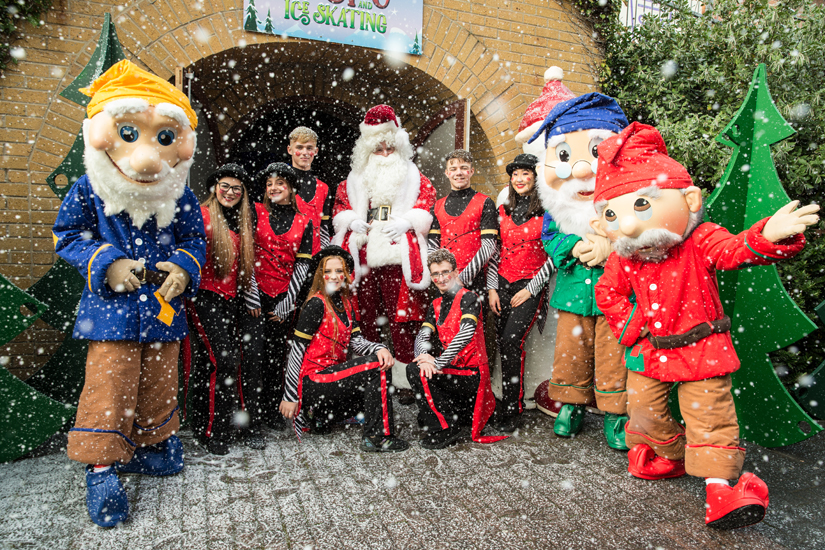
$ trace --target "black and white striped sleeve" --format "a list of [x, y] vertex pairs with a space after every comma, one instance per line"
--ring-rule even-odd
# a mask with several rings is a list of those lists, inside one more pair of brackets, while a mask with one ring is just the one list
[[285, 297], [277, 304], [273, 313], [282, 319], [286, 318], [294, 308], [296, 298], [307, 276], [312, 256], [313, 238], [313, 226], [310, 221], [305, 228], [300, 245], [296, 254], [296, 261], [291, 279]]
[[546, 261], [538, 272], [530, 281], [525, 288], [530, 292], [532, 296], [537, 296], [548, 282], [552, 273], [556, 270], [551, 257], [548, 257]]
[[440, 224], [438, 219], [435, 215], [434, 208], [429, 211], [432, 217], [432, 221], [430, 229], [428, 233], [428, 255], [441, 247], [441, 237]]
[[297, 390], [299, 382], [300, 372], [304, 357], [310, 341], [296, 336], [292, 341], [290, 351], [285, 377], [283, 401], [292, 402], [298, 402], [299, 399]]
[[470, 285], [480, 271], [493, 255], [496, 250], [496, 239], [481, 239], [481, 246], [470, 262], [460, 274], [459, 277], [465, 287]]
[[363, 335], [357, 321], [353, 321], [353, 326], [350, 338], [350, 349], [356, 354], [360, 356], [370, 355], [376, 353], [381, 349], [387, 349], [385, 345], [372, 342], [366, 339]]
[[500, 241], [496, 241], [496, 248], [488, 263], [487, 277], [486, 280], [488, 290], [498, 290], [499, 286], [498, 274], [500, 259], [501, 244]]
[[260, 309], [261, 305], [260, 296], [256, 278], [255, 278], [254, 272], [250, 279], [250, 288], [244, 290], [244, 299], [247, 309], [250, 310]]
[[414, 355], [417, 357], [422, 354], [431, 352], [433, 346], [430, 340], [434, 332], [430, 325], [427, 323], [423, 323], [416, 337], [414, 345]]
[[450, 365], [454, 360], [458, 353], [462, 351], [473, 338], [478, 322], [478, 318], [480, 307], [477, 297], [474, 292], [467, 292], [462, 298], [460, 306], [462, 313], [460, 320], [459, 331], [448, 345], [444, 351], [436, 360], [435, 366], [440, 370]]

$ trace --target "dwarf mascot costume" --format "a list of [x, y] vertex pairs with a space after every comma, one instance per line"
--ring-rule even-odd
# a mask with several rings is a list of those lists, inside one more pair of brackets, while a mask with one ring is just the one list
[[93, 522], [108, 528], [128, 518], [128, 501], [116, 471], [161, 476], [176, 474], [183, 468], [182, 444], [175, 434], [178, 429], [178, 354], [181, 341], [188, 332], [181, 296], [192, 297], [196, 294], [205, 257], [204, 225], [197, 199], [185, 184], [195, 148], [197, 118], [186, 97], [172, 85], [124, 60], [113, 66], [82, 92], [91, 97], [83, 127], [86, 173], [71, 188], [60, 207], [53, 230], [57, 255], [76, 267], [86, 280], [72, 337], [89, 340], [85, 379], [74, 428], [69, 432], [68, 457], [86, 464], [87, 509]]
[[[593, 227], [612, 241], [615, 253], [611, 255], [596, 288], [596, 299], [620, 343], [628, 347], [625, 358], [629, 370], [627, 384], [629, 420], [626, 427], [630, 474], [649, 481], [687, 474], [707, 478], [706, 524], [727, 530], [761, 521], [769, 502], [767, 485], [750, 472], [740, 476], [745, 452], [739, 443], [739, 429], [731, 389], [731, 374], [740, 367], [730, 334], [731, 323], [721, 304], [715, 271], [770, 264], [796, 255], [806, 242], [799, 229], [817, 222], [815, 204], [794, 212], [794, 202], [736, 236], [714, 223], [703, 223], [702, 195], [683, 166], [669, 157], [663, 140], [657, 129], [635, 122], [618, 135], [601, 143], [594, 203], [600, 215]], [[674, 420], [667, 406], [672, 385], [676, 382], [684, 426]], [[727, 480], [737, 478], [739, 483], [730, 488]]]
[[622, 350], [596, 304], [594, 288], [603, 271], [603, 264], [610, 252], [610, 245], [606, 238], [596, 235], [589, 222], [596, 216], [593, 198], [598, 143], [627, 127], [626, 117], [614, 99], [599, 93], [590, 93], [556, 104], [531, 139], [545, 144], [544, 177], [542, 203], [546, 210], [542, 234], [544, 247], [557, 269], [555, 286], [550, 303], [558, 312], [552, 377], [537, 388], [535, 396], [537, 407], [551, 415], [558, 413], [553, 432], [560, 437], [573, 437], [582, 429], [585, 407], [593, 402], [605, 414], [603, 432], [608, 446], [625, 451], [624, 432], [627, 399], [625, 391], [626, 371], [622, 363]]
[[[430, 210], [435, 201], [435, 189], [412, 161], [413, 151], [409, 138], [392, 108], [386, 105], [378, 105], [369, 110], [360, 126], [361, 135], [357, 141], [352, 154], [352, 169], [347, 178], [338, 186], [333, 215], [334, 238], [332, 243], [350, 251], [355, 261], [354, 279], [364, 335], [370, 341], [381, 342], [379, 318], [386, 317], [390, 329], [394, 354], [402, 364], [413, 360], [414, 339], [427, 308], [427, 292], [430, 282], [427, 264], [427, 236], [432, 220]], [[374, 153], [381, 143], [394, 148], [394, 152], [386, 156]]]

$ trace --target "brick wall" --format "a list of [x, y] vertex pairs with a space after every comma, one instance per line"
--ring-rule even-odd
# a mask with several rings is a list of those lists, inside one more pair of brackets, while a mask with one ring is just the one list
[[[472, 152], [478, 160], [474, 182], [479, 189], [492, 194], [507, 181], [504, 167], [521, 149], [512, 139], [526, 106], [541, 92], [545, 68], [558, 64], [565, 72], [565, 83], [577, 94], [596, 90], [591, 68], [596, 59], [587, 29], [574, 14], [568, 0], [487, 0], [483, 3], [457, 0], [424, 0], [423, 56], [405, 56], [389, 64], [374, 50], [249, 33], [242, 29], [242, 0], [185, 1], [181, 0], [145, 0], [134, 2], [56, 0], [40, 28], [23, 27], [24, 37], [14, 45], [24, 47], [27, 57], [0, 78], [0, 206], [0, 272], [24, 290], [41, 277], [54, 261], [50, 231], [59, 203], [44, 179], [61, 161], [71, 147], [85, 114], [84, 109], [57, 95], [79, 74], [93, 53], [105, 13], [111, 12], [127, 58], [170, 81], [178, 65], [193, 69], [198, 79], [193, 90], [212, 113], [219, 136], [232, 136], [237, 124], [271, 102], [294, 95], [322, 97], [361, 111], [381, 101], [393, 103], [411, 137], [443, 106], [465, 97], [472, 98]], [[42, 364], [64, 336], [40, 322], [1, 351], [16, 374], [25, 377]], [[290, 86], [260, 87], [264, 80], [289, 74]], [[355, 68], [357, 77], [342, 83], [340, 76], [345, 67]], [[230, 72], [225, 62], [236, 61]], [[371, 93], [378, 87], [385, 97]]]

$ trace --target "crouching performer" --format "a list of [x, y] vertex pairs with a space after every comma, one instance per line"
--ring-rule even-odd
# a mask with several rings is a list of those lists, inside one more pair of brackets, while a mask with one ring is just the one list
[[[456, 257], [447, 249], [438, 249], [428, 255], [428, 265], [432, 279], [441, 294], [428, 308], [426, 316], [415, 342], [415, 360], [407, 366], [407, 378], [415, 394], [418, 407], [418, 424], [429, 433], [419, 443], [426, 449], [441, 449], [457, 443], [463, 434], [463, 428], [470, 426], [473, 441], [486, 443], [498, 441], [508, 436], [480, 436], [495, 409], [495, 399], [492, 392], [479, 301], [475, 293], [460, 286]], [[441, 353], [437, 358], [429, 352], [439, 348]]]
[[[354, 262], [350, 254], [338, 246], [329, 246], [313, 257], [310, 273], [314, 274], [308, 298], [300, 314], [295, 330], [287, 370], [283, 400], [279, 408], [284, 417], [293, 420], [298, 437], [308, 424], [313, 433], [329, 433], [333, 424], [360, 413], [364, 416], [363, 439], [360, 448], [366, 452], [397, 452], [406, 450], [409, 446], [407, 442], [394, 436], [395, 429], [391, 396], [388, 390], [387, 372], [395, 361], [386, 346], [368, 341], [363, 336], [353, 309], [351, 287]], [[302, 407], [312, 411], [312, 424], [308, 423], [301, 411]], [[348, 350], [357, 356], [347, 361]]]
[[[767, 485], [752, 473], [741, 474], [745, 451], [739, 444], [739, 427], [731, 391], [731, 374], [740, 367], [730, 334], [731, 321], [723, 312], [715, 272], [768, 264], [796, 255], [806, 243], [801, 231], [818, 221], [816, 204], [795, 211], [795, 201], [736, 236], [714, 223], [703, 223], [702, 195], [683, 166], [668, 156], [663, 139], [655, 128], [634, 122], [619, 134], [598, 145], [599, 160], [594, 200], [599, 218], [593, 222], [594, 229], [611, 240], [614, 250], [595, 289], [597, 302], [619, 342], [629, 348], [626, 354], [629, 419], [625, 429], [629, 455], [629, 472], [640, 479], [657, 480], [688, 474], [705, 478], [707, 495], [705, 522], [712, 527], [731, 530], [761, 521], [769, 502]], [[678, 424], [669, 413], [668, 398], [672, 384], [677, 382], [680, 410], [686, 425]], [[735, 488], [727, 480], [739, 478]]]
[[180, 342], [189, 333], [181, 297], [193, 297], [198, 290], [201, 266], [205, 263], [206, 244], [201, 209], [186, 181], [194, 153], [197, 118], [187, 98], [172, 85], [124, 60], [112, 67], [83, 92], [91, 97], [83, 127], [85, 142], [84, 160], [87, 173], [72, 186], [61, 206], [53, 229], [57, 254], [78, 269], [86, 280], [72, 337], [89, 340], [84, 386], [79, 402], [75, 426], [68, 435], [68, 457], [86, 464], [87, 508], [93, 522], [110, 528], [128, 517], [127, 496], [115, 471], [161, 476], [177, 474], [183, 467], [182, 445], [178, 437], [178, 358]]

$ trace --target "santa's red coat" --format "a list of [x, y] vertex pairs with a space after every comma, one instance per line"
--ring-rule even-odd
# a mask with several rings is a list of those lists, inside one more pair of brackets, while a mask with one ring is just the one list
[[[703, 223], [681, 244], [670, 249], [667, 258], [661, 262], [629, 260], [614, 253], [609, 257], [604, 273], [595, 287], [596, 301], [621, 344], [627, 346], [640, 344], [644, 362], [644, 376], [669, 382], [702, 380], [735, 372], [740, 366], [729, 332], [714, 334], [692, 345], [674, 349], [655, 349], [647, 339], [640, 340], [640, 335], [646, 326], [654, 337], [684, 334], [697, 325], [721, 319], [724, 313], [719, 294], [715, 270], [731, 270], [750, 265], [767, 265], [794, 256], [804, 247], [805, 237], [799, 234], [778, 243], [771, 243], [761, 233], [767, 218], [735, 236], [717, 224]], [[629, 301], [634, 293], [636, 304]]]

